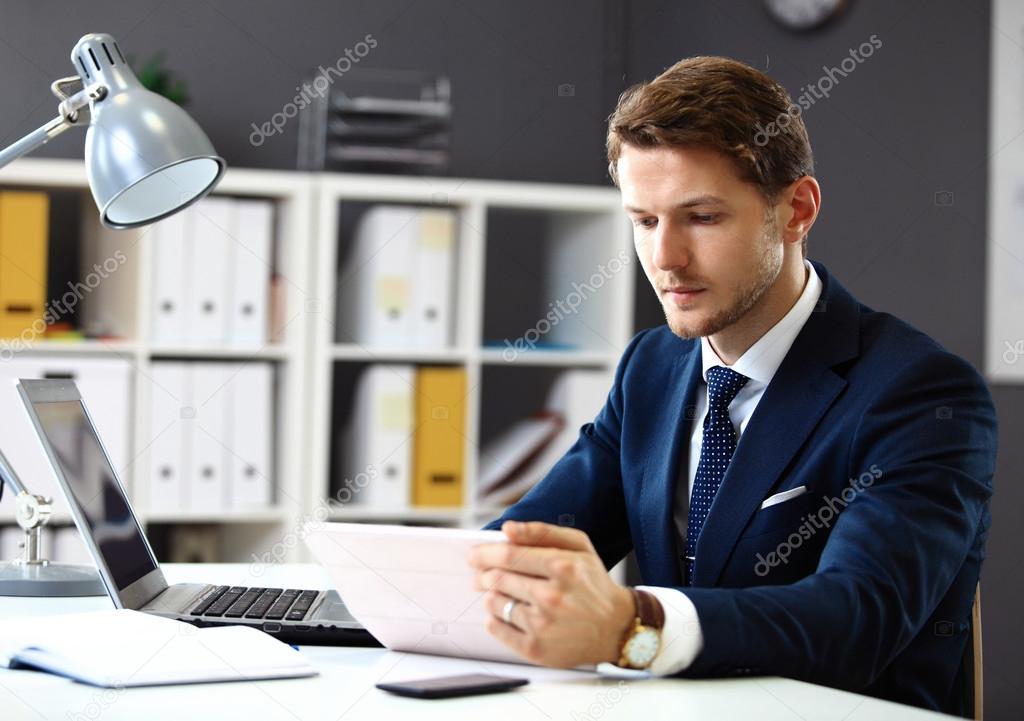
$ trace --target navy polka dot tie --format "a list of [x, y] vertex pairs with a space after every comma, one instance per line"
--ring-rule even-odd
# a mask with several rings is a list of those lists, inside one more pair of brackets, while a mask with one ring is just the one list
[[686, 584], [691, 585], [697, 541], [711, 506], [736, 447], [736, 434], [727, 408], [749, 379], [727, 367], [715, 366], [707, 370], [708, 398], [708, 411], [703, 423], [703, 434], [699, 460], [694, 480], [688, 513], [686, 552]]

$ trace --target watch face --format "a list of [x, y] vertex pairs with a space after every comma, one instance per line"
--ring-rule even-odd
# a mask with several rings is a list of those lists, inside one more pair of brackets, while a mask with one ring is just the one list
[[654, 629], [644, 627], [631, 637], [625, 648], [625, 655], [632, 666], [642, 668], [647, 667], [654, 659], [660, 647], [660, 634]]

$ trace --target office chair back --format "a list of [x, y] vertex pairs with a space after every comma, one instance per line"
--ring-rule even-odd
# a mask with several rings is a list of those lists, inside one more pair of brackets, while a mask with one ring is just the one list
[[971, 635], [969, 641], [965, 646], [964, 653], [963, 669], [964, 687], [963, 691], [966, 702], [964, 706], [967, 717], [980, 721], [983, 717], [983, 663], [980, 582], [977, 587], [971, 613]]

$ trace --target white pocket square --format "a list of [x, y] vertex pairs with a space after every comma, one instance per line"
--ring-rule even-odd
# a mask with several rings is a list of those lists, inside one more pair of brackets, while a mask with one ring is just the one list
[[761, 504], [760, 508], [763, 509], [779, 504], [801, 495], [807, 492], [807, 487], [802, 485], [776, 494], [769, 497]]

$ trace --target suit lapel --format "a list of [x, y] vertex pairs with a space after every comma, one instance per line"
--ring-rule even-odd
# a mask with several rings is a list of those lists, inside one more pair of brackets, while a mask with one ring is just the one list
[[712, 586], [717, 582], [740, 534], [765, 497], [846, 385], [846, 381], [832, 370], [836, 364], [854, 357], [859, 349], [858, 304], [819, 264], [814, 263], [823, 285], [818, 307], [811, 315], [762, 397], [742, 436], [706, 519], [697, 545], [693, 586]]
[[784, 470], [847, 383], [827, 368], [806, 368], [804, 363], [792, 363], [786, 371], [781, 367], [762, 397], [742, 436], [703, 526], [697, 546], [693, 586], [711, 586], [716, 583], [741, 532]]
[[673, 521], [674, 500], [680, 464], [686, 455], [696, 403], [696, 390], [701, 374], [701, 358], [700, 347], [697, 343], [691, 352], [678, 358], [672, 371], [676, 382], [667, 395], [663, 421], [666, 432], [659, 447], [651, 450], [643, 478], [641, 493], [641, 527], [647, 561], [643, 581], [652, 585], [675, 586], [681, 585], [678, 561], [675, 557], [676, 543], [676, 532]]

